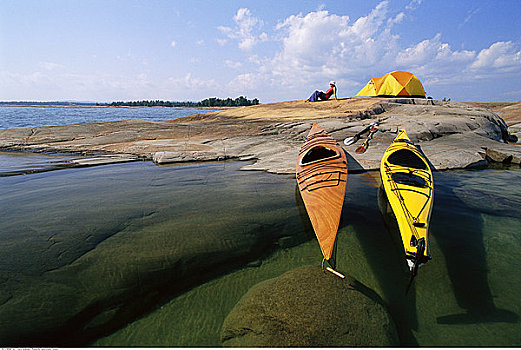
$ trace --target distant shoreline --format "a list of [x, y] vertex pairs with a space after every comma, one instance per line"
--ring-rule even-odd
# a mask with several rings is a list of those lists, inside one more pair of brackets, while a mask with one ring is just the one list
[[122, 106], [100, 105], [73, 104], [67, 105], [39, 104], [35, 105], [31, 104], [16, 104], [0, 103], [0, 107], [26, 107], [43, 108], [128, 108], [132, 109], [145, 108], [162, 108], [185, 109], [190, 109], [213, 110], [222, 110], [226, 109], [239, 108], [235, 106], [226, 106], [204, 107], [191, 107], [173, 106], [169, 107], [165, 106]]
[[54, 107], [84, 108], [105, 107], [167, 107], [190, 108], [215, 109], [222, 107], [238, 107], [256, 105], [260, 104], [257, 98], [250, 100], [243, 96], [240, 96], [235, 99], [230, 98], [224, 99], [213, 97], [196, 102], [188, 101], [174, 101], [152, 100], [124, 101], [116, 101], [109, 103], [105, 102], [85, 101], [4, 101], [0, 101], [0, 106], [43, 107], [53, 108]]

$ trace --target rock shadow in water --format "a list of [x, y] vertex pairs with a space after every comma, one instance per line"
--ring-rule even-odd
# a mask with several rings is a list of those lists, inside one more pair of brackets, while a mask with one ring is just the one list
[[[382, 200], [380, 190], [375, 192], [376, 182], [371, 186], [359, 187], [350, 191], [345, 215], [347, 222], [353, 226], [370, 268], [381, 288], [382, 298], [385, 302], [396, 324], [401, 346], [418, 346], [417, 341], [413, 333], [418, 327], [415, 292], [414, 285], [406, 296], [405, 290], [409, 279], [408, 271], [404, 258], [398, 249], [395, 249], [397, 243], [396, 239], [397, 227], [395, 220], [393, 226], [392, 216], [384, 215], [382, 221], [382, 214], [378, 208]], [[362, 205], [365, 203], [378, 203], [378, 206], [370, 205]], [[366, 196], [365, 201], [357, 198]], [[372, 198], [368, 202], [367, 197]], [[383, 193], [385, 201], [385, 193]]]
[[466, 204], [454, 193], [453, 188], [458, 187], [451, 183], [451, 187], [437, 193], [432, 215], [430, 234], [434, 236], [445, 258], [449, 276], [458, 305], [466, 311], [462, 313], [437, 317], [437, 323], [442, 324], [463, 324], [497, 322], [517, 323], [520, 317], [512, 311], [496, 308], [488, 281], [488, 270], [486, 253], [483, 238], [483, 220], [480, 213]]

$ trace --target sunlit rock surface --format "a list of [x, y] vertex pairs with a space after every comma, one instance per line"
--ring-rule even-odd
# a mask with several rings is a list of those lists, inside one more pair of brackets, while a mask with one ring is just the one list
[[0, 130], [0, 149], [7, 149], [60, 152], [71, 152], [92, 155], [106, 154], [121, 155], [119, 159], [126, 159], [130, 156], [152, 160], [158, 164], [181, 162], [233, 159], [256, 160], [254, 164], [245, 166], [243, 170], [263, 170], [274, 173], [290, 174], [294, 172], [298, 152], [313, 122], [317, 121], [329, 133], [341, 143], [347, 137], [352, 136], [372, 122], [379, 121], [379, 128], [365, 153], [359, 154], [354, 151], [362, 144], [365, 135], [355, 144], [343, 147], [348, 154], [349, 171], [378, 170], [382, 154], [401, 128], [405, 129], [413, 142], [417, 143], [436, 169], [446, 169], [482, 167], [490, 162], [521, 163], [521, 151], [516, 142], [519, 129], [515, 119], [509, 115], [511, 128], [497, 114], [481, 105], [412, 98], [341, 98], [341, 99], [312, 103], [301, 100], [251, 106], [199, 114], [170, 121], [156, 122], [135, 120], [30, 128]]

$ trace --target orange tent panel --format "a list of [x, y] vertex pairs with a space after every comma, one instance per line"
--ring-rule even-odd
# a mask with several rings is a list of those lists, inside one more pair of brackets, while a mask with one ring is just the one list
[[355, 96], [418, 96], [425, 97], [425, 91], [419, 79], [412, 73], [404, 71], [394, 71], [377, 78], [372, 78], [368, 84], [358, 92]]

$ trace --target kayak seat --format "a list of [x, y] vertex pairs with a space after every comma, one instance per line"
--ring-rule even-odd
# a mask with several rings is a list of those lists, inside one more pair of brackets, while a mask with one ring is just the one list
[[427, 183], [425, 179], [412, 173], [406, 172], [394, 172], [396, 173], [392, 173], [391, 177], [393, 181], [399, 184], [407, 185], [416, 187], [425, 188], [427, 187]]
[[417, 155], [413, 152], [407, 149], [400, 149], [390, 155], [387, 160], [391, 164], [405, 167], [424, 170], [427, 169], [427, 164]]
[[327, 147], [318, 145], [310, 149], [304, 156], [301, 161], [302, 165], [310, 164], [315, 162], [327, 160], [336, 158], [340, 156], [336, 151]]

